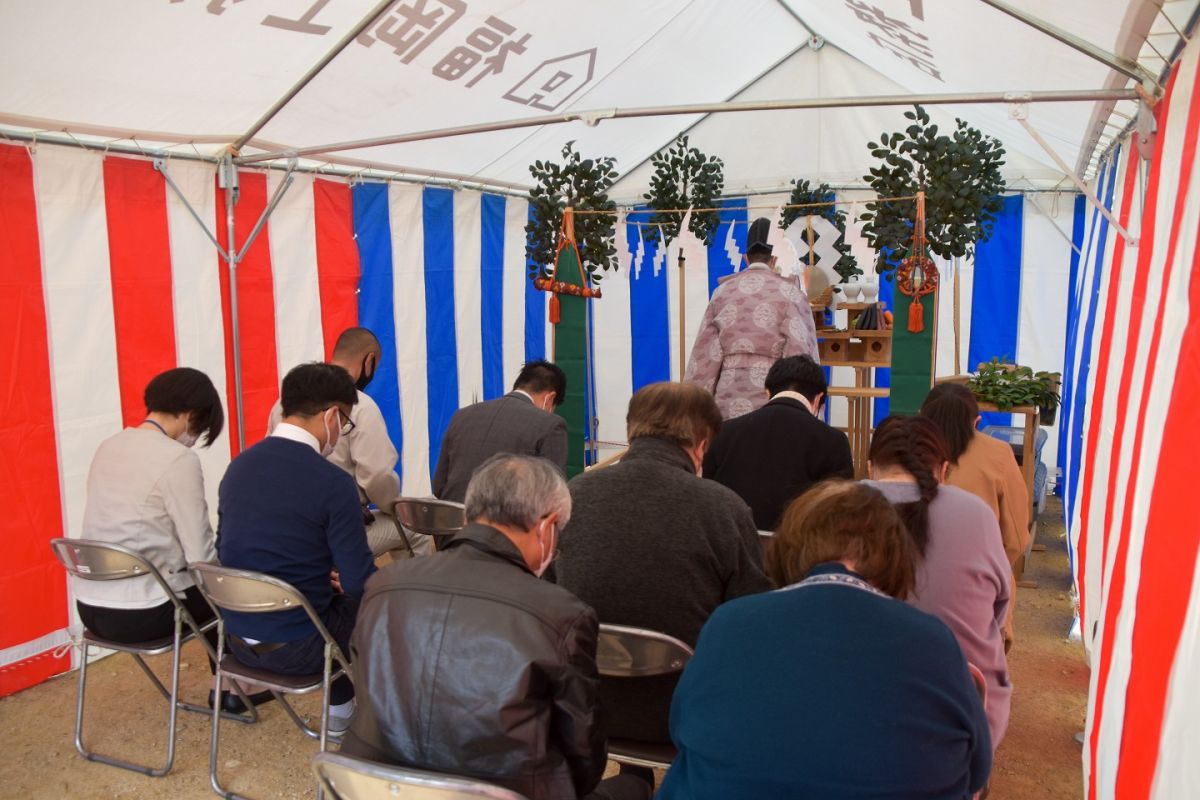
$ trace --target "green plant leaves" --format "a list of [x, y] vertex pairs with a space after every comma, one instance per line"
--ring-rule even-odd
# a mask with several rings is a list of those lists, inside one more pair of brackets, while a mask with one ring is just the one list
[[[881, 163], [863, 177], [881, 198], [912, 195], [923, 189], [926, 195], [926, 231], [929, 250], [942, 257], [973, 257], [975, 244], [990, 237], [993, 223], [1001, 205], [1005, 184], [999, 170], [1005, 152], [999, 141], [972, 128], [958, 118], [952, 135], [939, 134], [925, 109], [919, 105], [904, 113], [904, 117], [915, 122], [901, 131], [880, 136], [881, 146], [871, 141], [867, 146], [872, 156]], [[892, 269], [910, 250], [915, 206], [913, 201], [868, 203], [869, 216], [860, 216], [866, 241], [882, 255], [875, 269], [882, 272]]]
[[[714, 209], [723, 190], [723, 161], [715, 156], [707, 156], [696, 148], [688, 147], [688, 136], [680, 136], [667, 148], [654, 155], [651, 160], [654, 170], [650, 183], [650, 191], [643, 196], [654, 211], [649, 220], [651, 224], [644, 232], [645, 238], [656, 242], [660, 236], [659, 225], [668, 242], [678, 237], [686, 211], [670, 211], [666, 209]], [[689, 222], [688, 229], [707, 245], [711, 244], [720, 221], [718, 211], [692, 212]]]
[[[531, 217], [526, 226], [526, 247], [527, 259], [531, 265], [530, 278], [549, 277], [554, 263], [558, 234], [562, 224], [563, 210], [568, 206], [581, 210], [600, 210], [616, 212], [616, 205], [606, 195], [617, 176], [614, 157], [584, 159], [574, 148], [574, 142], [568, 142], [562, 149], [563, 164], [546, 161], [535, 161], [529, 168], [535, 184], [529, 194]], [[613, 239], [616, 215], [612, 214], [579, 214], [575, 216], [575, 233], [583, 265], [592, 281], [599, 281], [603, 270], [615, 269], [619, 265]]]
[[976, 374], [967, 383], [979, 400], [995, 404], [1000, 409], [1006, 411], [1014, 407], [1027, 405], [1049, 410], [1060, 404], [1060, 393], [1061, 374], [1041, 371], [1035, 373], [1030, 367], [1016, 365], [995, 357], [988, 362], [981, 364]]

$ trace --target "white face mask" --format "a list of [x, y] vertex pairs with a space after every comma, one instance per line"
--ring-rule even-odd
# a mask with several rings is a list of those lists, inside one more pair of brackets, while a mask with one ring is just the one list
[[[333, 452], [337, 442], [337, 438], [340, 432], [338, 413], [335, 407], [327, 410], [323, 420], [326, 436], [326, 441], [321, 450], [322, 457], [328, 458]], [[335, 422], [332, 431], [330, 427], [330, 412], [332, 412]]]
[[550, 547], [550, 553], [546, 552], [545, 536], [539, 531], [538, 537], [540, 552], [540, 566], [533, 572], [538, 578], [542, 577], [554, 559], [557, 541], [553, 541]]
[[176, 439], [179, 443], [188, 448], [192, 448], [198, 441], [198, 436], [185, 429]]

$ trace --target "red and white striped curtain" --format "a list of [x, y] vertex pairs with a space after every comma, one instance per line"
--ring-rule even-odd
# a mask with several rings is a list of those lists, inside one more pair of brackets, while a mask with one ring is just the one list
[[1152, 161], [1144, 163], [1128, 141], [1101, 174], [1113, 176], [1112, 211], [1137, 240], [1135, 247], [1110, 228], [1089, 214], [1087, 243], [1075, 288], [1082, 307], [1074, 333], [1080, 345], [1067, 369], [1086, 399], [1073, 462], [1077, 477], [1068, 483], [1069, 529], [1074, 548], [1083, 637], [1091, 655], [1092, 677], [1083, 759], [1086, 797], [1131, 800], [1200, 797], [1200, 582], [1200, 524], [1197, 520], [1195, 465], [1200, 448], [1200, 269], [1196, 239], [1200, 231], [1200, 173], [1195, 166], [1200, 125], [1200, 42], [1193, 41], [1186, 49], [1157, 108], [1158, 137]]
[[[114, 157], [70, 148], [0, 145], [0, 298], [0, 345], [6, 379], [0, 392], [0, 624], [0, 697], [70, 668], [69, 654], [54, 655], [55, 648], [69, 641], [70, 616], [64, 575], [47, 546], [49, 538], [81, 532], [88, 465], [100, 441], [144, 418], [143, 390], [151, 376], [179, 365], [203, 370], [225, 394], [228, 425], [213, 447], [196, 449], [205, 471], [209, 508], [215, 510], [217, 485], [236, 447], [228, 278], [215, 246], [149, 160]], [[343, 182], [299, 176], [245, 257], [238, 274], [247, 445], [263, 437], [282, 371], [304, 361], [324, 359], [339, 331], [357, 323], [358, 256], [353, 239], [350, 186]], [[185, 198], [225, 246], [224, 200], [211, 165], [176, 161], [167, 167]], [[243, 244], [282, 174], [242, 173], [235, 236]]]

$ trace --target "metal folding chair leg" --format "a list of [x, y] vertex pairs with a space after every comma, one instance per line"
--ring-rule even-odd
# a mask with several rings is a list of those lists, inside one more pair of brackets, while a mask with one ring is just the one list
[[[140, 653], [128, 652], [153, 685], [169, 704], [167, 752], [165, 764], [157, 768], [128, 761], [88, 750], [83, 743], [83, 725], [89, 642], [84, 640], [82, 648], [79, 676], [74, 743], [77, 750], [85, 759], [126, 769], [153, 777], [161, 777], [167, 774], [173, 765], [178, 709], [205, 714], [212, 713], [208, 707], [185, 702], [179, 699], [179, 682], [182, 643], [177, 643], [172, 652], [171, 687], [167, 688], [145, 662]], [[226, 718], [246, 724], [258, 722], [257, 711], [241, 689], [234, 687], [248, 709], [246, 714], [220, 713]]]
[[82, 649], [76, 714], [75, 747], [85, 759], [126, 769], [153, 777], [161, 777], [167, 774], [173, 766], [177, 719], [180, 660], [179, 632], [177, 630], [175, 646], [172, 653], [172, 671], [170, 692], [166, 689], [141, 658], [139, 654], [131, 653], [138, 664], [169, 703], [169, 711], [166, 760], [163, 766], [157, 768], [128, 761], [88, 750], [83, 743], [83, 723], [89, 644], [85, 639]]
[[[328, 732], [329, 701], [332, 678], [328, 667], [325, 672], [323, 687], [321, 725], [319, 730], [315, 730], [305, 722], [286, 699], [286, 693], [273, 688], [269, 689], [277, 702], [282, 706], [285, 712], [305, 735], [320, 742], [320, 751], [324, 753], [330, 740], [340, 742], [341, 736], [331, 736]], [[223, 713], [218, 715], [214, 709], [211, 713], [212, 725], [210, 741], [210, 784], [216, 794], [229, 800], [252, 800], [223, 786], [220, 780], [218, 764], [220, 729], [220, 717], [228, 715]], [[214, 687], [219, 687], [222, 679], [221, 660], [224, 655], [223, 639], [217, 651], [217, 665], [214, 677]], [[318, 800], [324, 797], [322, 789], [318, 785]], [[253, 713], [254, 709], [248, 700], [244, 700]], [[237, 687], [236, 678], [232, 683]], [[327, 654], [327, 662], [331, 658]]]

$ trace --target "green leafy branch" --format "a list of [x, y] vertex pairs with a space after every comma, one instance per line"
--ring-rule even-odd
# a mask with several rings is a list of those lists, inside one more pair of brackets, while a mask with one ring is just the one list
[[[696, 148], [688, 146], [688, 136], [679, 136], [671, 146], [655, 154], [651, 161], [655, 171], [650, 182], [650, 191], [643, 195], [655, 213], [651, 215], [645, 238], [652, 242], [659, 239], [659, 225], [668, 243], [678, 238], [686, 211], [667, 211], [667, 209], [715, 209], [724, 187], [723, 162], [715, 156], [707, 156]], [[711, 244], [720, 220], [719, 211], [693, 211], [688, 224], [688, 229], [707, 245]]]
[[526, 226], [526, 253], [530, 266], [530, 278], [549, 277], [554, 264], [559, 232], [561, 228], [564, 209], [610, 211], [614, 214], [577, 214], [574, 218], [574, 230], [582, 262], [592, 281], [600, 282], [603, 270], [617, 269], [618, 263], [614, 239], [616, 205], [607, 195], [617, 176], [614, 157], [585, 158], [575, 149], [573, 140], [562, 148], [563, 164], [538, 160], [529, 168], [535, 184], [529, 194], [531, 217]]
[[[999, 141], [956, 119], [956, 127], [951, 135], [941, 134], [923, 107], [918, 105], [903, 115], [912, 122], [904, 131], [882, 134], [878, 143], [872, 141], [867, 147], [878, 162], [864, 178], [880, 198], [913, 196], [919, 191], [925, 191], [926, 233], [929, 249], [941, 258], [974, 257], [975, 244], [990, 238], [1006, 184], [1000, 172], [1005, 152]], [[879, 200], [869, 202], [860, 218], [867, 242], [881, 254], [875, 268], [881, 274], [894, 268], [910, 248], [916, 209], [916, 200]]]

